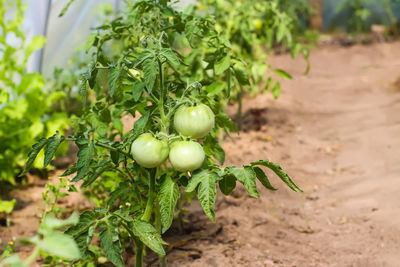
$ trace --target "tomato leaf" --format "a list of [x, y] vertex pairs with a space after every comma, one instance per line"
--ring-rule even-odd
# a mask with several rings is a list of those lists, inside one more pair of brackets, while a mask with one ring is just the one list
[[80, 252], [74, 240], [71, 236], [61, 233], [57, 232], [53, 232], [45, 237], [36, 244], [40, 249], [49, 253], [56, 256], [73, 260], [78, 260], [81, 256]]
[[143, 66], [144, 75], [144, 79], [147, 91], [150, 93], [152, 92], [158, 73], [158, 65], [157, 61], [153, 58], [154, 59], [149, 59], [144, 61]]
[[205, 90], [209, 93], [207, 94], [211, 96], [218, 94], [222, 91], [223, 91], [225, 87], [225, 83], [221, 81], [217, 81], [211, 84], [206, 87], [205, 86]]
[[112, 169], [112, 164], [107, 160], [101, 160], [98, 164], [99, 167], [94, 169], [92, 173], [85, 178], [83, 183], [82, 186], [82, 187], [86, 187], [90, 185], [104, 172], [109, 169]]
[[211, 135], [207, 135], [204, 139], [203, 144], [203, 148], [205, 153], [210, 156], [214, 156], [221, 164], [224, 164], [225, 158], [225, 153], [221, 146], [219, 144], [216, 138]]
[[258, 179], [263, 185], [266, 188], [273, 191], [278, 190], [272, 186], [268, 179], [268, 178], [262, 169], [258, 167], [254, 166], [252, 167]]
[[165, 252], [162, 245], [167, 243], [163, 241], [160, 235], [156, 229], [149, 223], [141, 220], [135, 219], [134, 219], [132, 223], [129, 224], [134, 235], [140, 239], [145, 245], [155, 252], [160, 255], [165, 255]]
[[235, 74], [235, 75], [237, 79], [241, 85], [250, 85], [249, 77], [245, 70], [244, 70], [240, 68], [234, 68]]
[[75, 182], [76, 182], [80, 180], [86, 176], [89, 171], [93, 155], [95, 151], [94, 143], [92, 141], [90, 142], [85, 142], [90, 140], [78, 140], [76, 145], [80, 148], [77, 154], [78, 158], [78, 160], [76, 164], [77, 171], [77, 175], [70, 181]]
[[158, 196], [159, 200], [161, 217], [162, 225], [162, 233], [168, 230], [173, 220], [175, 208], [177, 202], [180, 196], [179, 186], [174, 182], [170, 176], [167, 176], [161, 185], [161, 187]]
[[222, 180], [219, 181], [219, 187], [221, 191], [224, 195], [230, 195], [230, 194], [236, 186], [236, 179], [234, 175], [228, 174], [229, 175], [225, 175]]
[[270, 169], [286, 184], [294, 191], [299, 192], [303, 192], [291, 179], [287, 173], [283, 170], [279, 164], [271, 162], [268, 160], [259, 160], [261, 161], [253, 162], [250, 164], [253, 166], [258, 165], [260, 166], [264, 166]]
[[88, 254], [88, 246], [90, 242], [91, 239], [88, 238], [88, 232], [89, 228], [95, 224], [97, 218], [96, 217], [95, 213], [91, 211], [85, 211], [80, 215], [78, 224], [69, 228], [65, 233], [73, 237], [77, 244], [79, 248], [79, 249], [83, 255], [81, 256], [86, 257]]
[[230, 64], [231, 60], [229, 56], [226, 56], [217, 61], [214, 65], [215, 74], [218, 75], [219, 75], [226, 71], [230, 66]]
[[143, 82], [139, 81], [135, 81], [134, 85], [133, 86], [132, 91], [133, 99], [136, 101], [138, 101], [140, 98], [143, 92], [145, 85]]
[[272, 90], [272, 93], [275, 99], [277, 99], [279, 96], [281, 92], [281, 86], [279, 82], [276, 82]]
[[232, 131], [237, 132], [237, 128], [235, 124], [229, 117], [226, 113], [220, 113], [216, 115], [215, 120], [218, 127], [225, 129], [225, 130], [229, 135], [231, 130]]
[[112, 98], [116, 92], [116, 90], [119, 90], [120, 84], [121, 68], [119, 67], [114, 67], [110, 69], [110, 70], [108, 78], [109, 88], [109, 93]]
[[100, 239], [101, 247], [106, 256], [112, 263], [118, 267], [125, 267], [122, 257], [122, 250], [119, 238], [118, 227], [116, 220], [111, 217], [104, 225], [106, 226], [104, 230], [100, 233], [99, 237]]
[[27, 173], [31, 167], [41, 149], [46, 145], [48, 144], [49, 140], [45, 138], [40, 138], [42, 139], [39, 139], [37, 143], [36, 143], [32, 146], [32, 150], [28, 153], [28, 160], [23, 171], [22, 172], [19, 176], [20, 177]]
[[87, 79], [83, 76], [85, 75], [82, 75], [80, 81], [79, 94], [81, 95], [82, 99], [82, 105], [85, 106], [87, 101]]
[[131, 139], [133, 141], [138, 136], [142, 133], [146, 126], [148, 122], [150, 116], [150, 112], [149, 110], [142, 115], [142, 117], [137, 120], [134, 124], [133, 133], [132, 137], [128, 142], [128, 144]]
[[175, 54], [173, 50], [169, 48], [162, 48], [160, 54], [165, 57], [169, 64], [175, 67], [179, 66], [180, 62], [180, 61], [179, 57]]
[[293, 79], [292, 78], [292, 76], [288, 73], [285, 71], [281, 69], [276, 69], [275, 72], [277, 74], [283, 78], [289, 80]]
[[249, 166], [244, 166], [243, 168], [233, 167], [228, 167], [226, 168], [227, 172], [235, 176], [237, 180], [241, 182], [245, 187], [251, 196], [257, 198], [259, 197], [259, 194], [257, 190], [256, 183], [256, 175], [252, 168]]
[[48, 139], [49, 142], [47, 144], [45, 148], [44, 167], [45, 168], [50, 162], [58, 148], [62, 141], [63, 142], [65, 138], [64, 136], [61, 136], [59, 139], [58, 134], [59, 134], [57, 130], [57, 133]]
[[205, 170], [199, 170], [193, 173], [193, 175], [189, 181], [189, 182], [185, 189], [186, 192], [193, 192], [197, 187], [197, 195], [200, 203], [206, 215], [214, 222], [215, 222], [214, 206], [216, 198], [216, 186], [215, 184], [218, 179], [219, 178], [217, 174], [209, 170], [203, 169]]

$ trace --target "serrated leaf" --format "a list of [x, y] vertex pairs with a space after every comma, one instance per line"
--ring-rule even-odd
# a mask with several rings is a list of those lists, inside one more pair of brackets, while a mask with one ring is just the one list
[[278, 190], [272, 186], [268, 179], [268, 178], [262, 169], [258, 167], [254, 166], [253, 165], [253, 170], [255, 173], [258, 179], [263, 185], [266, 188], [273, 191]]
[[74, 237], [76, 237], [87, 231], [90, 226], [96, 222], [96, 216], [94, 212], [87, 210], [89, 211], [85, 211], [79, 216], [79, 220], [78, 223], [74, 226], [70, 227], [65, 233]]
[[240, 68], [234, 68], [235, 74], [235, 75], [237, 79], [241, 85], [250, 85], [249, 77], [247, 72], [244, 70]]
[[134, 220], [131, 224], [130, 222], [132, 233], [137, 237], [148, 247], [155, 252], [160, 255], [165, 255], [165, 252], [163, 248], [163, 244], [166, 244], [162, 239], [160, 235], [156, 229], [149, 223], [141, 220], [135, 219]]
[[122, 251], [118, 233], [118, 225], [117, 225], [110, 220], [108, 220], [106, 226], [106, 227], [102, 232], [101, 231], [99, 236], [102, 250], [106, 256], [112, 263], [118, 267], [123, 267], [125, 266], [122, 258]]
[[[132, 187], [129, 186], [128, 182], [121, 182], [118, 187], [117, 189], [110, 193], [110, 197], [108, 201], [107, 202], [107, 206], [109, 206], [113, 205], [115, 201], [119, 198], [122, 198], [121, 201], [122, 201], [130, 195], [131, 193], [132, 195]], [[124, 198], [122, 197], [126, 197]]]
[[222, 164], [224, 164], [225, 158], [225, 153], [221, 146], [219, 144], [216, 138], [210, 135], [207, 135], [204, 140], [203, 142], [203, 146], [204, 152], [208, 155], [213, 156]]
[[101, 160], [98, 165], [100, 167], [95, 168], [93, 172], [85, 178], [83, 183], [82, 186], [82, 187], [86, 187], [90, 185], [104, 172], [109, 169], [113, 167], [112, 166], [110, 162], [106, 160]]
[[39, 241], [37, 244], [40, 249], [47, 252], [52, 255], [73, 260], [78, 260], [81, 256], [79, 249], [73, 238], [68, 235], [57, 232], [54, 232], [49, 235], [44, 237], [43, 240]]
[[179, 66], [180, 62], [180, 60], [179, 58], [172, 49], [168, 48], [165, 48], [161, 49], [161, 55], [162, 55], [167, 59], [168, 63], [174, 67], [175, 67]]
[[65, 139], [65, 137], [64, 136], [58, 137], [58, 132], [47, 140], [49, 141], [47, 144], [45, 148], [44, 166], [43, 166], [44, 168], [49, 164], [57, 150], [59, 146]]
[[253, 162], [250, 164], [253, 166], [255, 165], [264, 166], [270, 169], [287, 185], [293, 190], [297, 192], [303, 192], [292, 180], [287, 173], [283, 170], [279, 164], [271, 162], [268, 160], [259, 160], [261, 161]]
[[132, 95], [134, 100], [137, 101], [139, 100], [143, 92], [145, 85], [143, 82], [139, 81], [135, 81], [135, 82], [132, 89]]
[[197, 188], [197, 195], [200, 203], [206, 215], [215, 223], [215, 215], [213, 210], [216, 198], [216, 186], [215, 184], [218, 179], [219, 178], [217, 174], [208, 170], [199, 170], [194, 172], [188, 183], [187, 187], [185, 189], [186, 192], [191, 192]]
[[226, 56], [216, 62], [214, 66], [215, 74], [218, 75], [219, 75], [226, 71], [230, 66], [230, 64], [231, 60], [229, 56]]
[[223, 91], [226, 85], [224, 82], [220, 81], [217, 81], [211, 84], [206, 87], [205, 86], [205, 90], [209, 93], [207, 94], [210, 95], [210, 96], [218, 94]]
[[252, 167], [246, 166], [242, 168], [234, 167], [227, 167], [226, 170], [233, 175], [234, 175], [237, 180], [243, 184], [251, 196], [257, 198], [259, 197], [259, 194], [257, 190], [256, 183], [256, 175], [253, 170]]
[[90, 141], [90, 143], [82, 145], [81, 146], [78, 142], [77, 144], [79, 148], [79, 150], [77, 154], [78, 158], [78, 160], [76, 164], [77, 171], [77, 175], [70, 181], [75, 182], [76, 182], [80, 180], [86, 176], [89, 171], [90, 167], [90, 164], [95, 151], [94, 143]]
[[75, 164], [71, 166], [67, 169], [64, 172], [64, 173], [59, 176], [66, 176], [70, 175], [74, 173], [78, 170], [76, 166], [76, 162]]
[[236, 186], [236, 180], [235, 176], [231, 175], [227, 174], [229, 175], [225, 175], [222, 180], [219, 181], [219, 187], [221, 191], [224, 195], [229, 195], [233, 190]]
[[158, 196], [160, 207], [161, 218], [162, 224], [162, 233], [169, 229], [174, 217], [174, 213], [176, 204], [180, 196], [179, 186], [176, 184], [170, 176], [167, 176], [161, 185], [160, 190]]
[[133, 137], [134, 139], [142, 133], [146, 126], [148, 122], [150, 114], [150, 111], [147, 111], [146, 113], [142, 115], [142, 117], [137, 120], [134, 124], [133, 133]]
[[89, 230], [92, 226], [93, 228], [97, 218], [96, 218], [96, 214], [91, 211], [85, 211], [80, 215], [78, 224], [69, 228], [65, 233], [73, 237], [82, 254], [84, 258], [88, 255], [88, 246], [90, 242], [89, 231]]
[[281, 69], [276, 69], [275, 72], [277, 74], [283, 78], [288, 79], [286, 80], [291, 80], [292, 78], [292, 76], [290, 74], [285, 71]]
[[110, 70], [108, 78], [109, 88], [109, 93], [112, 98], [116, 92], [116, 91], [120, 85], [121, 68], [119, 67], [114, 67], [110, 69]]
[[82, 98], [82, 102], [83, 106], [85, 106], [87, 101], [87, 80], [84, 76], [83, 74], [80, 80], [79, 94], [80, 94]]
[[149, 59], [145, 61], [144, 60], [143, 67], [144, 75], [144, 79], [147, 91], [150, 93], [152, 92], [158, 73], [158, 65], [157, 61], [154, 60], [156, 59]]
[[20, 177], [27, 173], [31, 167], [41, 149], [49, 142], [49, 140], [45, 138], [40, 138], [42, 139], [39, 139], [37, 143], [36, 143], [32, 146], [32, 150], [28, 153], [28, 160], [23, 171], [19, 176]]
[[220, 127], [224, 129], [229, 133], [232, 131], [236, 132], [238, 131], [236, 126], [234, 122], [230, 119], [228, 115], [224, 113], [218, 113], [215, 118], [216, 124]]
[[95, 33], [91, 33], [88, 38], [84, 46], [85, 48], [86, 53], [88, 53], [88, 52], [93, 45], [96, 40], [97, 34]]

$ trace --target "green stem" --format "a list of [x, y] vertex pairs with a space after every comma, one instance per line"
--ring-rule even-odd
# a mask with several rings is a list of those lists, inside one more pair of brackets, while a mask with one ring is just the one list
[[98, 146], [114, 151], [118, 152], [132, 159], [133, 159], [132, 155], [131, 155], [127, 152], [123, 151], [119, 149], [106, 144], [101, 143], [97, 142], [96, 141], [95, 145]]
[[141, 219], [147, 222], [150, 220], [152, 213], [153, 207], [153, 203], [156, 196], [155, 191], [155, 183], [157, 170], [158, 169], [154, 168], [150, 170], [151, 175], [150, 180], [149, 190], [148, 194], [148, 198], [145, 211]]
[[160, 79], [159, 77], [160, 87], [160, 100], [158, 103], [161, 118], [162, 122], [162, 130], [166, 133], [168, 133], [169, 123], [169, 121], [165, 114], [164, 107], [164, 99], [166, 94], [164, 86], [164, 80], [163, 69], [161, 61], [158, 61], [159, 69], [159, 73]]
[[242, 128], [242, 104], [243, 92], [243, 88], [244, 87], [240, 86], [240, 91], [238, 97], [238, 107], [237, 118], [238, 126], [238, 130], [241, 130]]
[[[161, 219], [160, 206], [156, 200], [155, 205], [155, 227], [160, 234], [162, 233], [162, 226]], [[161, 255], [159, 255], [159, 259], [160, 265], [162, 267], [166, 267], [167, 265], [166, 257]]]
[[27, 258], [24, 264], [25, 264], [25, 266], [29, 267], [36, 259], [40, 252], [39, 246], [38, 248], [37, 245], [31, 255]]
[[[142, 217], [143, 222], [144, 221], [149, 222], [151, 218], [153, 207], [153, 203], [156, 195], [155, 192], [155, 185], [157, 170], [157, 168], [154, 168], [150, 170], [150, 183], [149, 187], [148, 198], [145, 211]], [[135, 239], [136, 249], [136, 255], [135, 259], [136, 263], [136, 267], [142, 267], [144, 245], [143, 244], [139, 239]]]
[[136, 251], [135, 263], [135, 267], [142, 267], [143, 252], [144, 246], [143, 248], [143, 244], [139, 239], [135, 239]]

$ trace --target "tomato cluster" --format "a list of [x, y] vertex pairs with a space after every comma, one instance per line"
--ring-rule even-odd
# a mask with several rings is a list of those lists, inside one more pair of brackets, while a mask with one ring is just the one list
[[165, 140], [158, 139], [148, 132], [141, 135], [132, 143], [131, 150], [132, 155], [136, 162], [143, 167], [148, 168], [154, 168], [160, 166], [169, 156], [169, 160], [174, 168], [178, 171], [182, 172], [193, 171], [201, 167], [205, 158], [205, 154], [201, 144], [192, 139], [199, 139], [205, 137], [213, 129], [215, 122], [215, 115], [207, 105], [202, 104], [195, 106], [182, 106], [178, 108], [174, 115], [174, 127], [176, 131], [186, 139], [191, 140], [184, 140], [174, 141], [170, 144]]

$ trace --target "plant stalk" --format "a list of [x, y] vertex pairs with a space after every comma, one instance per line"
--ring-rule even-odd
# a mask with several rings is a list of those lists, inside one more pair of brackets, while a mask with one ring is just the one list
[[[153, 207], [153, 203], [156, 195], [155, 192], [155, 185], [157, 170], [157, 168], [154, 168], [150, 170], [150, 183], [149, 187], [148, 198], [145, 211], [142, 217], [143, 222], [144, 221], [149, 222], [151, 218]], [[135, 256], [136, 267], [142, 267], [143, 255], [143, 251], [144, 247], [142, 242], [139, 239], [135, 239], [136, 249], [136, 258]]]
[[238, 97], [238, 105], [237, 118], [238, 130], [240, 131], [242, 128], [242, 104], [243, 92], [243, 88], [244, 87], [240, 86], [240, 91]]
[[27, 258], [25, 262], [24, 261], [25, 266], [29, 267], [35, 260], [39, 254], [40, 252], [39, 246], [38, 248], [37, 245], [31, 255]]
[[135, 267], [142, 267], [143, 252], [144, 246], [143, 248], [143, 244], [139, 239], [135, 239], [136, 251], [135, 263]]

